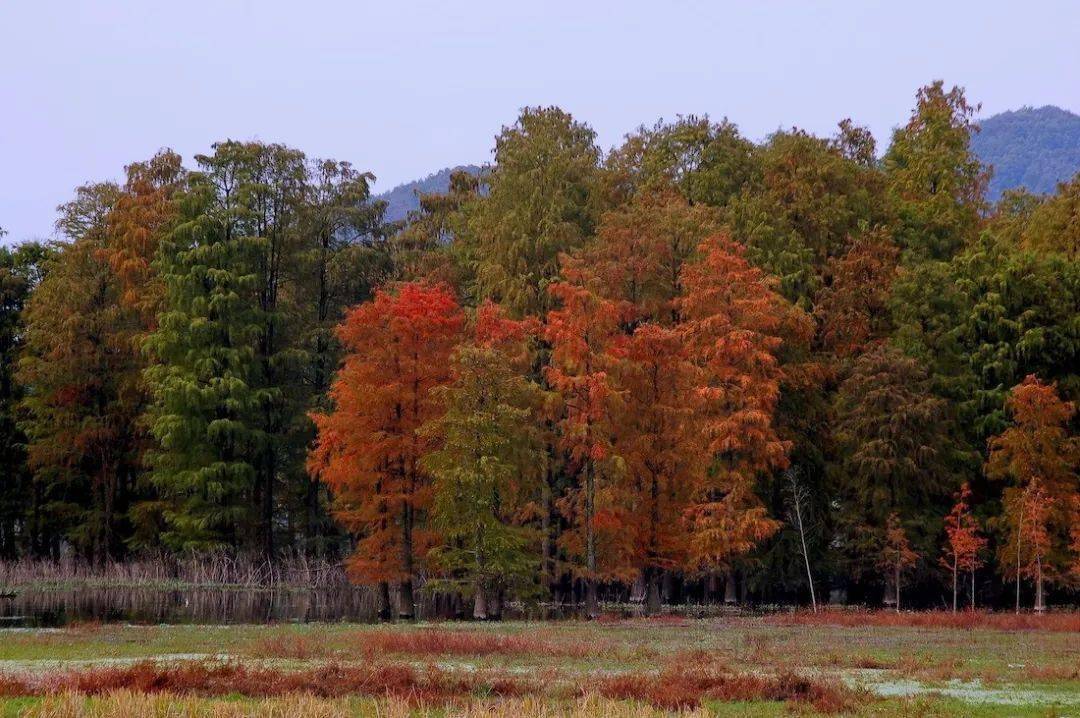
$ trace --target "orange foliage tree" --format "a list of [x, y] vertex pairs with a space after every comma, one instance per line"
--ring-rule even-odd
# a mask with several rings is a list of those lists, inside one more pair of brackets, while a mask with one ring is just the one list
[[971, 579], [971, 607], [975, 605], [975, 572], [981, 564], [980, 551], [985, 547], [987, 540], [979, 534], [978, 522], [972, 514], [970, 505], [971, 489], [966, 481], [955, 495], [955, 504], [945, 520], [945, 528], [947, 539], [945, 555], [941, 560], [941, 564], [952, 572], [953, 602], [953, 612], [957, 612], [958, 578], [959, 571], [969, 572]]
[[348, 564], [351, 572], [359, 581], [380, 585], [384, 613], [389, 612], [389, 581], [400, 582], [399, 615], [410, 618], [414, 613], [413, 578], [435, 539], [425, 525], [425, 513], [431, 501], [431, 481], [420, 460], [434, 448], [435, 437], [418, 430], [443, 411], [432, 390], [451, 382], [451, 354], [461, 338], [465, 316], [449, 288], [408, 282], [390, 291], [378, 291], [374, 299], [349, 311], [336, 333], [347, 354], [330, 392], [335, 410], [313, 416], [319, 434], [307, 468], [335, 493], [335, 516], [359, 537], [356, 549]]
[[1014, 483], [1004, 491], [1005, 512], [999, 523], [1007, 534], [998, 549], [1001, 566], [1011, 566], [1017, 583], [1017, 610], [1019, 606], [1020, 581], [1023, 576], [1036, 582], [1036, 610], [1044, 609], [1044, 581], [1061, 579], [1068, 558], [1073, 502], [1080, 491], [1077, 469], [1080, 464], [1080, 440], [1069, 433], [1069, 424], [1075, 413], [1075, 405], [1059, 398], [1055, 385], [1043, 383], [1032, 374], [1010, 391], [1006, 404], [1014, 424], [989, 441], [990, 454], [986, 466], [986, 474], [992, 479], [1011, 479]]
[[894, 512], [889, 515], [885, 531], [884, 540], [880, 561], [882, 568], [892, 572], [892, 579], [895, 590], [894, 597], [895, 609], [898, 613], [901, 608], [901, 589], [903, 572], [914, 566], [919, 558], [919, 554], [913, 550], [898, 515]]
[[719, 235], [701, 243], [698, 260], [687, 265], [683, 277], [685, 295], [680, 304], [687, 347], [698, 371], [700, 407], [698, 425], [712, 464], [686, 514], [691, 529], [690, 560], [694, 566], [709, 569], [729, 568], [733, 558], [747, 551], [777, 530], [779, 523], [767, 516], [766, 508], [755, 493], [755, 483], [762, 475], [785, 468], [790, 443], [781, 439], [773, 422], [784, 370], [777, 356], [786, 336], [806, 339], [811, 331], [809, 318], [776, 293], [774, 280], [747, 262], [741, 246]]
[[569, 265], [565, 271], [568, 281], [553, 284], [549, 290], [561, 307], [548, 312], [544, 334], [551, 347], [550, 363], [545, 369], [545, 377], [559, 399], [559, 409], [556, 414], [560, 448], [568, 457], [569, 471], [577, 480], [560, 502], [560, 508], [569, 522], [569, 528], [560, 538], [564, 548], [576, 560], [571, 571], [585, 581], [586, 613], [592, 617], [599, 613], [596, 581], [602, 577], [598, 556], [615, 553], [613, 545], [602, 550], [597, 540], [609, 539], [617, 544], [621, 540], [617, 529], [598, 537], [598, 528], [614, 528], [610, 514], [597, 515], [597, 495], [610, 491], [611, 459], [611, 391], [608, 374], [610, 345], [617, 328], [617, 313], [614, 303], [604, 299], [584, 285], [584, 276]]

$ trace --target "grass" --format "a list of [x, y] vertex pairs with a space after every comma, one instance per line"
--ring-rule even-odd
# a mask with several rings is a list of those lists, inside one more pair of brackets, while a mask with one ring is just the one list
[[[755, 715], [1008, 716], [1080, 715], [1080, 634], [1068, 631], [1068, 621], [1046, 616], [1022, 622], [982, 619], [965, 624], [937, 617], [897, 620], [871, 613], [854, 622], [846, 612], [837, 616], [792, 615], [743, 618], [537, 622], [401, 624], [397, 625], [301, 624], [258, 626], [134, 626], [87, 624], [51, 631], [0, 631], [0, 666], [3, 715], [75, 716], [80, 715], [309, 715], [293, 710], [302, 703], [314, 715], [407, 715], [514, 715], [656, 715], [682, 710], [708, 715]], [[879, 695], [915, 686], [919, 695]]]

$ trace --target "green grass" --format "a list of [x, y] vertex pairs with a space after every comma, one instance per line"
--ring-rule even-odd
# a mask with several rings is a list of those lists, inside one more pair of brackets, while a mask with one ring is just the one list
[[[143, 659], [164, 660], [203, 655], [224, 655], [233, 660], [267, 663], [280, 668], [308, 668], [326, 662], [359, 662], [382, 656], [379, 639], [397, 633], [406, 637], [385, 657], [418, 665], [434, 664], [449, 670], [503, 669], [529, 674], [542, 670], [567, 683], [592, 672], [649, 672], [677, 663], [692, 664], [706, 657], [739, 672], [775, 672], [785, 670], [873, 687], [893, 681], [916, 681], [923, 691], [959, 685], [980, 686], [995, 692], [1022, 691], [1040, 698], [1025, 705], [980, 702], [924, 694], [914, 698], [890, 698], [868, 702], [860, 714], [916, 718], [920, 716], [1031, 716], [1080, 715], [1080, 637], [1072, 633], [879, 627], [783, 626], [750, 617], [659, 622], [640, 620], [609, 623], [565, 622], [449, 623], [384, 625], [330, 624], [288, 624], [264, 626], [151, 626], [85, 625], [54, 631], [0, 631], [0, 670], [40, 672]], [[414, 650], [409, 647], [418, 633], [477, 637], [517, 637], [538, 648], [508, 653]], [[710, 703], [711, 716], [770, 716], [790, 714], [785, 704], [761, 702], [752, 704]], [[8, 699], [0, 703], [4, 715], [16, 715], [37, 699]], [[1061, 701], [1068, 708], [1056, 709], [1046, 701]]]

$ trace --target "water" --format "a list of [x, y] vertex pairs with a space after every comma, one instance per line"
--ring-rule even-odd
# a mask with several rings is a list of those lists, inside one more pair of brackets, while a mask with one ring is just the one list
[[[13, 597], [0, 598], [0, 627], [49, 628], [84, 622], [152, 624], [258, 624], [288, 622], [376, 622], [378, 609], [375, 592], [361, 587], [309, 590], [298, 589], [198, 588], [171, 589], [148, 587], [80, 587], [66, 588], [29, 588], [17, 590]], [[417, 608], [417, 619], [451, 618], [460, 615], [461, 607], [446, 596], [422, 593]], [[506, 619], [564, 618], [573, 614], [573, 608], [511, 604], [503, 610]]]
[[80, 587], [65, 589], [31, 589], [18, 591], [14, 597], [0, 599], [0, 626], [53, 627], [86, 621], [152, 624], [374, 621], [377, 610], [371, 593], [361, 589], [345, 589], [325, 591], [200, 588], [170, 589], [118, 587], [114, 588]]

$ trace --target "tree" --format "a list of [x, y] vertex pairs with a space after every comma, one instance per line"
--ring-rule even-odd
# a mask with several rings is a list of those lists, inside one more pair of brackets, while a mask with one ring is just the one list
[[739, 135], [737, 127], [725, 118], [716, 124], [707, 117], [688, 115], [671, 123], [657, 122], [653, 127], [642, 127], [606, 158], [604, 177], [608, 199], [614, 204], [621, 204], [640, 192], [675, 190], [692, 204], [721, 208], [745, 187], [755, 185], [760, 179], [756, 145]]
[[635, 574], [644, 578], [647, 592], [646, 611], [652, 615], [660, 610], [659, 580], [663, 572], [681, 569], [688, 565], [692, 532], [685, 516], [705, 484], [708, 463], [707, 445], [695, 419], [700, 415], [699, 372], [692, 361], [681, 329], [648, 322], [637, 327], [630, 336], [613, 347], [612, 383], [617, 394], [616, 430], [612, 448], [624, 468], [615, 486], [614, 500], [630, 543], [627, 559]]
[[544, 335], [551, 347], [550, 364], [544, 369], [544, 376], [559, 399], [561, 411], [557, 412], [558, 444], [568, 458], [568, 467], [575, 480], [567, 494], [560, 502], [561, 510], [571, 527], [561, 537], [564, 548], [577, 560], [571, 570], [585, 582], [585, 611], [590, 618], [600, 615], [596, 582], [603, 575], [599, 572], [596, 503], [599, 484], [611, 479], [611, 390], [608, 378], [609, 348], [617, 329], [617, 312], [613, 303], [602, 298], [581, 283], [585, 275], [570, 271], [571, 281], [553, 284], [549, 290], [561, 306], [548, 312]]
[[808, 499], [806, 487], [798, 481], [798, 473], [795, 467], [789, 467], [784, 472], [789, 484], [791, 507], [791, 517], [799, 536], [802, 556], [804, 561], [813, 612], [817, 613], [817, 603], [806, 538], [806, 527], [804, 519], [804, 506]]
[[423, 466], [422, 458], [437, 448], [437, 438], [419, 429], [442, 415], [443, 409], [435, 390], [452, 382], [450, 358], [461, 337], [465, 316], [447, 287], [404, 282], [392, 291], [377, 290], [374, 299], [350, 310], [336, 333], [347, 354], [330, 391], [334, 410], [313, 415], [319, 434], [308, 460], [308, 469], [334, 491], [334, 516], [357, 536], [356, 549], [348, 563], [351, 574], [362, 583], [378, 583], [388, 612], [388, 581], [400, 583], [398, 616], [410, 618], [414, 615], [413, 583], [435, 539], [425, 520], [432, 501], [431, 474]]
[[600, 152], [595, 143], [595, 132], [558, 108], [525, 108], [513, 127], [505, 127], [496, 139], [494, 166], [484, 180], [488, 196], [476, 205], [465, 236], [461, 237], [460, 250], [475, 274], [475, 292], [478, 298], [489, 298], [506, 307], [514, 316], [544, 316], [552, 305], [548, 287], [560, 278], [560, 256], [580, 246], [594, 229], [600, 207], [597, 189]]
[[918, 531], [913, 540], [919, 553], [929, 552], [940, 533], [939, 517], [946, 512], [944, 501], [959, 482], [955, 476], [962, 465], [963, 447], [956, 444], [948, 403], [932, 393], [927, 373], [917, 361], [886, 345], [879, 345], [862, 355], [855, 363], [850, 376], [841, 383], [834, 401], [836, 416], [832, 470], [838, 491], [838, 517], [841, 541], [855, 575], [869, 577], [865, 572], [871, 567], [864, 560], [876, 551], [875, 527], [885, 526], [891, 513], [906, 515]]
[[110, 244], [109, 216], [122, 190], [112, 183], [81, 186], [74, 201], [62, 206], [58, 226], [72, 241], [62, 246], [25, 308], [25, 332], [17, 379], [27, 389], [21, 399], [29, 466], [34, 472], [35, 509], [51, 529], [48, 549], [55, 550], [65, 537], [87, 558], [96, 562], [121, 555], [128, 532], [128, 511], [135, 494], [135, 474], [142, 460], [139, 421], [143, 405], [140, 377], [144, 363], [131, 340], [138, 330], [138, 315], [121, 305], [120, 288], [103, 256]]
[[919, 554], [912, 549], [902, 524], [897, 514], [894, 512], [889, 514], [885, 528], [883, 545], [880, 561], [882, 568], [891, 572], [895, 591], [894, 598], [896, 611], [900, 613], [901, 605], [901, 585], [903, 572], [915, 565], [919, 558]]
[[1028, 222], [1022, 233], [1021, 243], [1023, 248], [1038, 253], [1050, 252], [1059, 254], [1071, 262], [1080, 261], [1080, 175], [1076, 175], [1071, 181], [1058, 184], [1057, 193], [1032, 209]]
[[146, 370], [146, 380], [154, 395], [148, 414], [149, 427], [159, 447], [150, 456], [150, 479], [160, 495], [161, 541], [173, 549], [204, 549], [226, 545], [252, 547], [258, 544], [257, 457], [268, 440], [260, 417], [268, 399], [260, 384], [256, 344], [265, 325], [256, 296], [260, 283], [260, 257], [265, 245], [248, 222], [246, 183], [250, 175], [245, 150], [235, 143], [222, 143], [212, 156], [198, 156], [199, 170], [190, 174], [187, 186], [180, 196], [177, 225], [162, 244], [158, 265], [165, 287], [164, 305], [154, 332], [145, 341], [154, 361]]
[[889, 329], [888, 301], [897, 265], [898, 251], [887, 235], [880, 232], [872, 232], [860, 237], [844, 255], [829, 260], [827, 268], [827, 284], [818, 295], [814, 310], [818, 328], [818, 345], [840, 358], [855, 356], [866, 350], [870, 344], [887, 336]]
[[954, 496], [955, 504], [945, 520], [945, 528], [947, 539], [946, 550], [941, 562], [944, 567], [951, 571], [953, 596], [952, 607], [954, 614], [957, 610], [958, 573], [966, 570], [971, 576], [971, 604], [973, 609], [975, 602], [975, 572], [982, 562], [980, 554], [987, 542], [979, 533], [979, 524], [971, 512], [970, 502], [971, 490], [966, 481]]
[[4, 478], [0, 485], [0, 555], [11, 559], [23, 552], [35, 552], [40, 549], [39, 522], [33, 516], [35, 488], [27, 462], [25, 435], [18, 425], [18, 408], [26, 390], [16, 379], [17, 362], [25, 340], [25, 308], [32, 293], [42, 279], [53, 250], [36, 242], [25, 242], [12, 247], [0, 246], [0, 466], [5, 467]]
[[700, 373], [698, 389], [702, 407], [698, 424], [711, 462], [707, 476], [686, 513], [691, 529], [690, 564], [703, 569], [730, 569], [732, 560], [778, 529], [755, 493], [755, 482], [764, 474], [785, 468], [790, 445], [779, 437], [773, 420], [784, 372], [777, 355], [786, 338], [807, 337], [810, 330], [809, 319], [775, 292], [772, 280], [745, 260], [743, 248], [720, 235], [705, 241], [699, 249], [699, 259], [685, 268], [683, 279], [685, 294], [680, 307], [686, 318], [683, 329], [692, 359]]
[[[330, 385], [341, 354], [341, 347], [333, 333], [347, 306], [370, 299], [375, 287], [393, 272], [383, 234], [384, 203], [372, 201], [370, 187], [374, 175], [356, 170], [348, 161], [314, 160], [307, 164], [303, 203], [299, 209], [300, 246], [292, 266], [286, 267], [287, 278], [295, 294], [288, 310], [297, 329], [294, 346], [300, 363], [297, 379], [303, 387], [302, 403], [308, 411], [326, 409]], [[329, 513], [329, 498], [323, 484], [306, 472], [291, 485], [299, 531], [305, 550], [313, 555], [323, 555], [331, 551], [335, 542], [334, 526]], [[303, 438], [306, 445], [313, 439], [314, 428], [312, 424]]]
[[444, 582], [474, 597], [474, 618], [499, 617], [504, 593], [510, 591], [524, 597], [537, 594], [540, 563], [537, 548], [539, 532], [526, 521], [535, 512], [543, 470], [542, 444], [537, 422], [542, 398], [538, 388], [514, 367], [513, 356], [522, 354], [527, 328], [524, 323], [502, 319], [496, 305], [484, 304], [478, 311], [474, 340], [458, 346], [453, 355], [453, 382], [434, 391], [447, 410], [420, 430], [435, 438], [439, 448], [423, 457], [422, 465], [433, 477], [432, 525], [440, 534], [440, 543], [430, 553], [430, 563], [445, 577]]
[[979, 129], [972, 119], [979, 108], [968, 103], [963, 89], [957, 86], [946, 92], [942, 81], [938, 80], [918, 90], [916, 97], [917, 104], [908, 123], [894, 132], [891, 144], [883, 160], [887, 179], [888, 195], [898, 214], [900, 224], [896, 238], [902, 250], [914, 260], [947, 259], [975, 238], [984, 208], [984, 196], [989, 175], [970, 149], [971, 134]]
[[1074, 404], [1061, 400], [1054, 385], [1044, 383], [1032, 374], [1010, 391], [1007, 406], [1014, 424], [990, 440], [986, 472], [991, 479], [1011, 479], [1013, 484], [1004, 491], [1005, 514], [1001, 521], [1008, 538], [1000, 547], [1001, 566], [1009, 565], [1012, 556], [1019, 602], [1019, 583], [1021, 575], [1036, 579], [1036, 610], [1043, 610], [1043, 579], [1056, 580], [1067, 563], [1072, 501], [1080, 490], [1077, 469], [1080, 464], [1080, 440], [1070, 434], [1069, 423], [1076, 412]]

